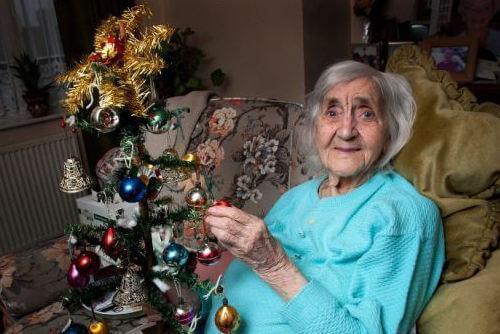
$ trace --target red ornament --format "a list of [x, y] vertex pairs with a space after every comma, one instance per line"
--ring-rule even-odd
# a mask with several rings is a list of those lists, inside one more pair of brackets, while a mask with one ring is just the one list
[[78, 130], [77, 129], [76, 127], [71, 127], [71, 132], [74, 133]]
[[122, 248], [119, 245], [117, 239], [117, 232], [115, 228], [111, 227], [109, 227], [105, 232], [103, 236], [101, 241], [101, 245], [105, 253], [114, 259], [116, 259], [118, 256]]
[[93, 252], [89, 251], [84, 251], [80, 253], [80, 254], [74, 262], [77, 269], [80, 273], [88, 275], [92, 275], [96, 273], [100, 266], [100, 260], [98, 255]]
[[220, 247], [216, 244], [212, 242], [206, 242], [197, 252], [197, 259], [201, 264], [209, 266], [212, 265], [216, 264], [219, 260], [221, 256], [221, 251]]
[[65, 128], [67, 125], [65, 121], [65, 119], [66, 118], [62, 117], [60, 122], [60, 126], [61, 128]]
[[70, 286], [74, 288], [81, 288], [86, 287], [90, 280], [90, 276], [79, 272], [75, 264], [76, 263], [71, 263], [70, 267], [67, 274], [67, 280]]
[[225, 200], [221, 199], [222, 200], [218, 200], [214, 202], [213, 206], [219, 206], [232, 207], [232, 204], [229, 202]]
[[93, 53], [89, 56], [89, 60], [93, 62], [100, 62], [102, 61], [101, 57], [99, 53]]

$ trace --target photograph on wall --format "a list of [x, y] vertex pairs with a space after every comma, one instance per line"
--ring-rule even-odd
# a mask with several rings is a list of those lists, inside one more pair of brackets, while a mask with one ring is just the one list
[[438, 69], [453, 72], [463, 72], [466, 67], [469, 49], [468, 46], [459, 46], [457, 47], [433, 47], [431, 50], [431, 54], [435, 61]]
[[473, 36], [461, 36], [457, 37], [434, 37], [424, 40], [421, 47], [431, 55], [438, 69], [448, 71], [453, 79], [459, 82], [468, 82], [473, 80], [476, 66], [478, 46], [478, 39]]

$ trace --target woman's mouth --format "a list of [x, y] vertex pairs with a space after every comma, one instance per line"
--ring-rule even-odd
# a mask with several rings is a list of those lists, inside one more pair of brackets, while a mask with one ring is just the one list
[[340, 152], [345, 153], [351, 153], [359, 151], [361, 149], [358, 147], [335, 147], [334, 149]]

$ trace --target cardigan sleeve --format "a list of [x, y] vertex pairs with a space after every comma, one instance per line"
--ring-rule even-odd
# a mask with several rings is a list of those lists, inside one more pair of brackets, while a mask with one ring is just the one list
[[282, 314], [294, 330], [299, 333], [408, 333], [437, 285], [444, 260], [444, 251], [442, 230], [438, 228], [432, 238], [424, 240], [417, 236], [400, 235], [396, 236], [388, 236], [384, 235], [376, 237], [371, 248], [358, 259], [351, 281], [347, 302], [341, 304], [328, 289], [328, 282], [311, 281], [285, 305]]

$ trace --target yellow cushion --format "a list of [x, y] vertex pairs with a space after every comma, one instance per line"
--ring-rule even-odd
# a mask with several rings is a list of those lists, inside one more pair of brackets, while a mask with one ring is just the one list
[[431, 301], [427, 306], [419, 321], [417, 326], [419, 334], [438, 334], [442, 333], [465, 334], [473, 333], [476, 334], [489, 334], [498, 333], [500, 329], [500, 286], [499, 282], [500, 274], [500, 251], [494, 251], [486, 267], [486, 268], [473, 277], [469, 279], [454, 283], [443, 284], [438, 289]]
[[410, 181], [425, 195], [431, 198], [439, 205], [443, 218], [446, 240], [447, 262], [442, 281], [449, 282], [457, 281], [470, 277], [483, 268], [492, 248], [496, 248], [499, 234], [500, 203], [493, 200], [499, 197], [500, 181], [500, 106], [491, 103], [478, 105], [470, 92], [465, 89], [457, 89], [457, 85], [446, 71], [437, 71], [431, 57], [416, 46], [406, 46], [398, 49], [389, 60], [386, 70], [404, 75], [412, 85], [417, 106], [417, 116], [412, 138], [395, 160], [395, 168]]

